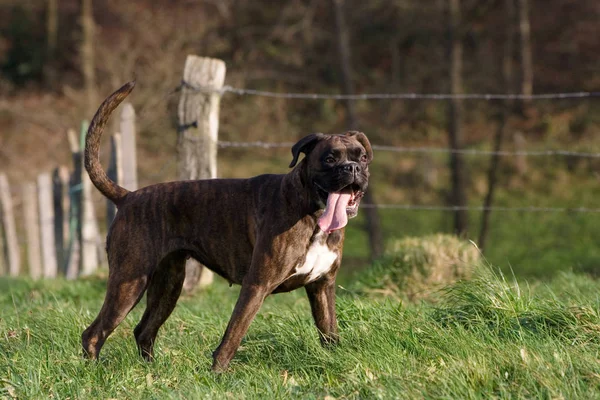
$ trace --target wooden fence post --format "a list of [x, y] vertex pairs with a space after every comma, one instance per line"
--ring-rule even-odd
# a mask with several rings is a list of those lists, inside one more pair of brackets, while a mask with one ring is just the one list
[[27, 263], [29, 276], [34, 279], [39, 279], [42, 275], [42, 263], [41, 256], [39, 215], [38, 210], [38, 194], [36, 184], [31, 182], [25, 184], [23, 188], [23, 207], [26, 233], [27, 243]]
[[[90, 275], [98, 268], [98, 230], [92, 198], [92, 183], [86, 171], [82, 167], [81, 174], [81, 194], [82, 198], [81, 203], [81, 231], [80, 235], [81, 255], [81, 273], [84, 275]], [[80, 149], [84, 149], [85, 137], [88, 126], [88, 122], [84, 121], [81, 126]]]
[[53, 278], [57, 276], [57, 268], [56, 249], [54, 225], [54, 212], [52, 188], [52, 176], [48, 173], [43, 173], [38, 176], [38, 194], [39, 208], [41, 243], [44, 277], [49, 278]]
[[123, 175], [122, 180], [122, 186], [131, 191], [134, 191], [138, 189], [137, 169], [136, 146], [135, 119], [135, 111], [131, 103], [128, 102], [123, 104], [120, 121], [121, 141], [123, 158], [121, 158]]
[[79, 276], [81, 259], [80, 248], [80, 238], [79, 234], [80, 230], [81, 212], [81, 196], [82, 158], [82, 154], [79, 148], [79, 143], [75, 130], [71, 129], [67, 131], [68, 139], [72, 155], [74, 170], [71, 176], [69, 191], [70, 204], [69, 211], [69, 245], [67, 251], [66, 274], [66, 279], [75, 279]]
[[20, 251], [17, 238], [11, 193], [8, 180], [5, 174], [0, 174], [0, 208], [5, 239], [6, 246], [5, 250], [6, 254], [9, 276], [18, 276], [20, 271]]
[[57, 262], [59, 272], [66, 274], [66, 261], [68, 257], [66, 253], [66, 245], [69, 239], [69, 180], [69, 174], [68, 169], [64, 166], [60, 166], [53, 171], [53, 195], [54, 217], [55, 243]]
[[[188, 55], [184, 69], [183, 78], [184, 84], [178, 107], [178, 167], [180, 179], [200, 179], [217, 178], [217, 163], [216, 159], [217, 151], [219, 116], [219, 106], [221, 94], [216, 92], [200, 92], [192, 88], [204, 88], [208, 90], [218, 90], [223, 87], [226, 70], [225, 64], [222, 60]], [[201, 286], [210, 284], [213, 279], [213, 273], [190, 258], [186, 264], [186, 278], [183, 289], [189, 292], [200, 283]]]
[[[121, 185], [123, 181], [123, 168], [122, 145], [122, 135], [118, 132], [111, 135], [111, 145], [109, 166], [106, 174], [115, 182]], [[116, 214], [116, 207], [111, 200], [107, 200], [107, 217], [106, 215], [107, 231], [110, 226]]]

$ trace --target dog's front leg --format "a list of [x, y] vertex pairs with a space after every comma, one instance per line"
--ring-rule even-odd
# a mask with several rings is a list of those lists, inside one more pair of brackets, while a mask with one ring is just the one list
[[328, 345], [337, 344], [339, 340], [335, 304], [335, 273], [331, 273], [318, 280], [307, 285], [305, 287], [309, 300], [313, 317], [320, 334], [321, 344]]
[[227, 368], [230, 362], [238, 348], [252, 321], [259, 310], [266, 296], [270, 293], [266, 287], [252, 284], [243, 284], [239, 297], [223, 338], [220, 344], [213, 354], [213, 361], [212, 370], [215, 372], [224, 372]]

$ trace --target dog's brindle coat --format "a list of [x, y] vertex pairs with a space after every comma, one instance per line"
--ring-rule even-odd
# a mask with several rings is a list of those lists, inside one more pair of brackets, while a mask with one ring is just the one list
[[[152, 360], [154, 343], [158, 330], [172, 312], [180, 295], [185, 275], [185, 260], [191, 256], [232, 283], [241, 284], [240, 295], [221, 343], [213, 354], [213, 370], [222, 371], [227, 368], [249, 326], [267, 295], [272, 293], [289, 291], [305, 286], [315, 322], [323, 344], [338, 343], [338, 334], [335, 310], [335, 279], [341, 260], [345, 229], [323, 232], [316, 222], [323, 212], [329, 193], [352, 190], [356, 201], [355, 207], [347, 207], [349, 217], [355, 216], [361, 196], [368, 184], [368, 165], [372, 159], [371, 145], [363, 132], [349, 132], [339, 135], [310, 134], [292, 147], [292, 171], [283, 175], [263, 175], [248, 179], [220, 179], [170, 182], [154, 185], [130, 193], [109, 179], [99, 163], [99, 144], [102, 132], [110, 114], [133, 89], [135, 82], [130, 82], [108, 97], [99, 108], [90, 125], [85, 145], [85, 166], [94, 185], [119, 208], [107, 237], [109, 272], [105, 301], [97, 317], [82, 335], [84, 355], [96, 359], [106, 339], [147, 291], [147, 307], [134, 333], [140, 353], [147, 360]], [[300, 152], [306, 157], [298, 163]]]

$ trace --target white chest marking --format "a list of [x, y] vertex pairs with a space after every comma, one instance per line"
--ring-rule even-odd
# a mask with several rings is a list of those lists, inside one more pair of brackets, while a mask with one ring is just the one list
[[294, 275], [307, 275], [307, 283], [314, 281], [328, 272], [337, 258], [337, 254], [329, 249], [326, 243], [321, 243], [317, 239], [309, 248], [305, 258], [304, 264], [297, 266]]

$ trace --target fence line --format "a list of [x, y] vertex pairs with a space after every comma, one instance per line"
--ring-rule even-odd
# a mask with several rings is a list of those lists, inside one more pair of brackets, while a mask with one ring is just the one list
[[251, 89], [237, 88], [230, 86], [224, 86], [219, 89], [204, 87], [199, 87], [184, 81], [182, 81], [179, 87], [173, 92], [184, 89], [204, 93], [216, 93], [220, 94], [231, 93], [242, 96], [245, 95], [274, 98], [293, 99], [321, 100], [325, 99], [338, 100], [447, 100], [453, 99], [466, 100], [484, 100], [488, 101], [497, 100], [534, 100], [557, 99], [590, 98], [600, 97], [600, 92], [590, 92], [586, 91], [574, 92], [565, 92], [534, 94], [526, 95], [528, 94], [470, 93], [458, 94], [436, 93], [427, 94], [421, 93], [384, 93], [362, 94], [341, 94], [309, 93], [279, 92]]
[[[104, 257], [104, 244], [100, 234], [96, 212], [100, 205], [106, 206], [106, 199], [92, 197], [92, 184], [87, 173], [83, 169], [83, 159], [84, 143], [88, 125], [84, 120], [79, 135], [74, 129], [67, 130], [67, 138], [72, 157], [72, 167], [70, 171], [65, 167], [56, 168], [53, 174], [45, 172], [37, 176], [37, 183], [28, 182], [11, 188], [5, 175], [0, 173], [0, 218], [0, 245], [5, 242], [13, 246], [9, 247], [0, 246], [0, 275], [7, 274], [16, 275], [20, 273], [20, 246], [26, 246], [29, 265], [26, 269], [32, 278], [53, 278], [60, 274], [69, 279], [77, 278], [81, 274], [88, 274], [93, 272]], [[126, 136], [132, 145], [117, 154], [111, 154], [111, 158], [119, 158], [117, 164], [123, 165], [123, 159], [135, 160], [135, 152], [133, 148], [135, 132], [133, 121], [134, 115], [131, 106], [127, 107], [127, 102], [121, 113], [121, 119], [128, 122], [127, 126], [121, 125], [120, 137]], [[15, 205], [22, 206], [24, 214], [25, 240], [17, 236], [13, 221], [12, 211]], [[135, 170], [125, 182], [122, 176], [114, 178], [118, 183], [133, 189], [137, 186]], [[135, 169], [133, 162], [129, 169]], [[14, 195], [17, 201], [11, 201]], [[111, 217], [107, 209], [107, 218]]]
[[[402, 153], [421, 153], [444, 154], [457, 153], [480, 156], [498, 155], [503, 156], [563, 156], [587, 158], [600, 158], [600, 153], [591, 153], [562, 150], [505, 151], [494, 151], [471, 149], [454, 150], [447, 148], [423, 147], [412, 147], [373, 145], [373, 149], [379, 151], [388, 151]], [[378, 204], [376, 208], [415, 210], [426, 210], [455, 211], [459, 210], [478, 211], [511, 211], [534, 212], [580, 212], [599, 213], [600, 209], [581, 207], [571, 208], [549, 207], [538, 207], [534, 206], [528, 207], [470, 207], [458, 208], [453, 206], [388, 204]], [[289, 149], [296, 143], [292, 142], [273, 142], [257, 141], [249, 142], [219, 141], [218, 146], [223, 149], [232, 148], [258, 148], [267, 149], [282, 148]], [[145, 181], [161, 177], [164, 172], [175, 163], [177, 157], [173, 156], [164, 163], [159, 171], [145, 177]], [[9, 190], [12, 196], [20, 196], [23, 185], [12, 185]], [[72, 194], [82, 190], [82, 185], [78, 184], [70, 187], [68, 191]], [[94, 205], [100, 206], [104, 204], [105, 198], [92, 198]], [[122, 180], [121, 185], [128, 186], [130, 182]], [[362, 207], [374, 207], [369, 204], [363, 204]]]
[[[488, 156], [497, 155], [505, 157], [513, 156], [516, 157], [532, 157], [555, 156], [586, 158], [600, 158], [600, 153], [571, 151], [569, 150], [520, 150], [512, 151], [504, 150], [500, 151], [471, 149], [457, 149], [434, 147], [413, 147], [378, 145], [372, 145], [372, 150], [412, 154], [450, 154], [454, 153], [467, 155], [482, 156]], [[255, 141], [248, 142], [226, 141], [219, 141], [218, 146], [222, 149], [237, 148], [290, 149], [296, 142], [277, 142]], [[173, 156], [166, 162], [165, 162], [159, 171], [145, 176], [145, 180], [161, 177], [167, 169], [173, 165], [178, 157]], [[21, 186], [11, 186], [11, 193], [18, 196], [21, 192]], [[70, 192], [74, 192], [81, 191], [81, 185], [77, 185], [70, 188]], [[123, 180], [122, 185], [127, 186], [133, 183], [128, 180]], [[108, 148], [109, 144], [103, 147]]]
[[[54, 277], [59, 273], [71, 279], [94, 270], [99, 256], [104, 255], [94, 209], [106, 203], [104, 199], [90, 196], [91, 183], [82, 168], [83, 144], [86, 128], [84, 125], [79, 136], [73, 130], [67, 134], [73, 157], [73, 171], [64, 173], [63, 179], [59, 182], [47, 173], [38, 176], [38, 184], [30, 183], [11, 188], [6, 181], [0, 193], [1, 223], [0, 254], [0, 275], [8, 273], [15, 275], [20, 273], [19, 245], [26, 245], [28, 249], [28, 258], [33, 260], [28, 271], [33, 277]], [[530, 95], [486, 93], [458, 94], [382, 93], [346, 95], [342, 94], [277, 92], [238, 88], [227, 86], [218, 89], [190, 84], [190, 79], [184, 78], [180, 85], [165, 97], [180, 91], [184, 94], [207, 93], [244, 95], [291, 99], [324, 100], [448, 100], [452, 99], [473, 100], [512, 100], [579, 99], [600, 97], [600, 92], [579, 92], [534, 94]], [[373, 144], [372, 148], [377, 151], [403, 153], [462, 154], [469, 155], [517, 157], [561, 156], [600, 159], [600, 152], [583, 152], [559, 149], [553, 150], [521, 150], [509, 151], [505, 150], [497, 151], [473, 149], [455, 149], [436, 147], [410, 147]], [[375, 204], [363, 203], [361, 207], [366, 208], [425, 211], [480, 211], [548, 213], [579, 213], [600, 214], [600, 208], [586, 207], [550, 207], [528, 206], [513, 207], [495, 206], [470, 206], [402, 204]], [[26, 241], [11, 232], [11, 222], [6, 217], [15, 205], [28, 209]], [[266, 149], [291, 148], [295, 142], [277, 142], [255, 141], [251, 142], [219, 141], [215, 140], [220, 148], [261, 148]], [[130, 105], [121, 112], [121, 134], [134, 135], [134, 112]], [[134, 165], [130, 174], [117, 174], [116, 182], [132, 189], [136, 188]], [[135, 160], [134, 144], [129, 150], [112, 154], [115, 159], [110, 161], [123, 165], [123, 157]], [[178, 159], [174, 156], [165, 162], [159, 171], [147, 176], [146, 181], [158, 177]], [[18, 196], [24, 188], [28, 188], [28, 202], [19, 203]], [[12, 245], [13, 249], [5, 249], [4, 242]], [[110, 144], [106, 143], [101, 150], [108, 151]], [[43, 241], [37, 246], [42, 248], [36, 249], [34, 245], [36, 241]], [[12, 195], [16, 195], [16, 202], [12, 202]], [[186, 136], [185, 140], [197, 140]], [[7, 235], [13, 239], [7, 242]], [[192, 121], [192, 126], [199, 123]], [[111, 219], [108, 210], [107, 217]]]
[[395, 204], [394, 204], [361, 204], [361, 207], [366, 208], [389, 209], [427, 211], [490, 211], [513, 212], [551, 213], [567, 213], [571, 212], [576, 213], [600, 213], [600, 208], [576, 207], [542, 207], [534, 206], [514, 207], [492, 206], [488, 207], [480, 206], [452, 206], [430, 205]]
[[[483, 150], [473, 149], [457, 149], [430, 147], [408, 147], [380, 145], [372, 145], [373, 150], [403, 153], [426, 153], [449, 154], [455, 153], [469, 155], [482, 155], [489, 156], [493, 155], [506, 156], [563, 156], [589, 158], [600, 158], [600, 153], [582, 152], [563, 150], [502, 151]], [[219, 148], [262, 148], [266, 149], [279, 148], [290, 148], [295, 144], [292, 142], [268, 142], [260, 141], [246, 142], [224, 141], [218, 141]]]

